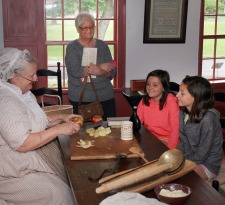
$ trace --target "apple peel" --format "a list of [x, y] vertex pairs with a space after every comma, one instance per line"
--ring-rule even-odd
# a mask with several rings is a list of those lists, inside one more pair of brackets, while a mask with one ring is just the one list
[[86, 129], [86, 133], [90, 134], [88, 135], [95, 138], [100, 137], [104, 137], [109, 134], [111, 133], [111, 131], [110, 127], [104, 128], [106, 127], [101, 126], [96, 129], [92, 128], [90, 128]]
[[81, 139], [80, 140], [79, 142], [78, 140], [76, 147], [80, 147], [86, 149], [90, 147], [93, 147], [94, 145], [94, 141], [92, 140], [85, 140], [85, 141]]

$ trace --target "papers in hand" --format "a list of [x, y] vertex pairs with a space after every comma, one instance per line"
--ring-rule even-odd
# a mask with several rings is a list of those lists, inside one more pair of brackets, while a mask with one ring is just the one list
[[109, 126], [113, 128], [120, 128], [121, 126], [121, 122], [124, 121], [129, 121], [130, 117], [109, 117], [111, 118], [107, 118], [108, 127]]
[[[96, 64], [97, 60], [97, 48], [83, 48], [82, 63], [81, 65], [84, 66], [89, 66], [90, 64], [91, 63]], [[92, 78], [96, 78], [96, 76], [92, 75]]]
[[82, 62], [82, 66], [87, 66], [91, 63], [96, 64], [97, 56], [97, 48], [83, 48]]

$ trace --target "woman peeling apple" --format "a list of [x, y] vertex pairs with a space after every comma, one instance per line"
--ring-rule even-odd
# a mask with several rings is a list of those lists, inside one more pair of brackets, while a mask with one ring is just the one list
[[18, 204], [29, 205], [36, 204], [69, 205], [75, 204], [70, 187], [69, 187], [59, 150], [55, 139], [59, 135], [72, 135], [76, 133], [80, 130], [80, 125], [69, 120], [74, 117], [82, 117], [78, 115], [54, 115], [47, 117], [38, 104], [35, 97], [30, 91], [33, 85], [37, 80], [37, 63], [27, 50], [21, 51], [15, 48], [4, 48], [0, 50], [0, 124], [0, 158], [1, 162], [0, 171], [0, 204]]

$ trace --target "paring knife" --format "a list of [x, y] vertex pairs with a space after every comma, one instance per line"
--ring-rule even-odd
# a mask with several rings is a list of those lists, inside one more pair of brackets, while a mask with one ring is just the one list
[[103, 122], [103, 120], [101, 120], [95, 123], [89, 122], [91, 123], [85, 123], [83, 126], [84, 129], [92, 128], [96, 128], [97, 127], [102, 126]]

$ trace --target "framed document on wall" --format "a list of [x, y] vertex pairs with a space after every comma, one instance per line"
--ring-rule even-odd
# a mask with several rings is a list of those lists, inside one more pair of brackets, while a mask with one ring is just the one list
[[188, 0], [145, 0], [144, 24], [144, 34], [143, 43], [185, 43], [186, 33], [187, 10], [188, 6]]

